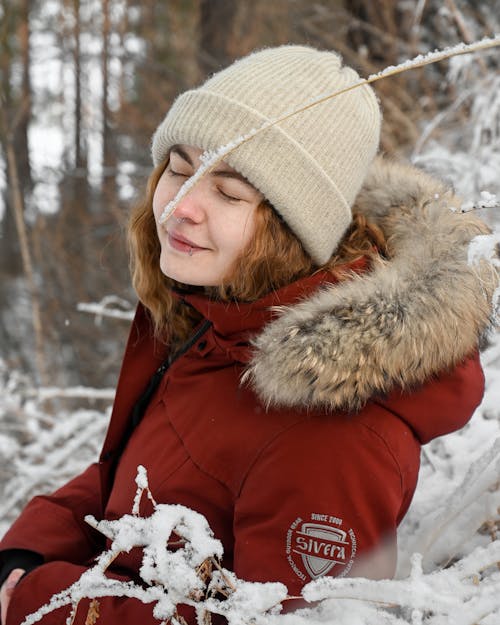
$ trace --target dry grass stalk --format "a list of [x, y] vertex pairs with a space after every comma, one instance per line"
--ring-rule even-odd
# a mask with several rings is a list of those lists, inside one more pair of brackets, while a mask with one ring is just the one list
[[363, 86], [372, 84], [386, 78], [395, 76], [417, 68], [424, 67], [454, 57], [500, 46], [500, 34], [493, 38], [485, 38], [469, 45], [461, 44], [424, 55], [420, 55], [396, 66], [390, 66], [379, 72], [346, 87], [313, 99], [275, 119], [267, 121], [259, 127], [252, 130], [245, 135], [219, 147], [215, 152], [204, 153], [201, 158], [203, 165], [189, 178], [183, 184], [178, 191], [176, 196], [166, 205], [159, 219], [160, 223], [165, 223], [175, 210], [180, 200], [195, 187], [204, 176], [209, 173], [224, 159], [236, 149], [252, 140], [258, 134], [322, 103]]
[[[177, 610], [176, 610], [172, 619], [173, 622], [176, 622], [180, 625], [188, 625], [187, 621], [185, 620], [183, 616], [179, 614]], [[163, 623], [160, 625], [164, 625]]]
[[212, 558], [208, 558], [195, 570], [198, 576], [205, 584], [211, 579], [213, 570], [213, 565]]
[[[457, 6], [455, 0], [445, 0], [445, 3], [450, 11], [456, 23], [458, 30], [466, 43], [471, 43], [473, 40], [473, 36], [464, 18], [462, 13]], [[486, 74], [488, 70], [483, 58], [479, 58], [478, 61], [483, 73]]]
[[208, 611], [204, 611], [203, 614], [202, 621], [202, 625], [212, 625], [212, 617], [210, 612]]
[[[95, 625], [100, 615], [99, 607], [100, 607], [99, 601], [93, 597], [90, 602], [86, 617], [84, 625]], [[66, 625], [73, 625], [75, 620], [78, 609], [80, 604], [80, 600], [76, 601], [78, 602], [72, 604], [70, 613], [66, 621]]]
[[221, 587], [217, 589], [222, 594], [227, 597], [232, 593], [230, 592], [235, 592], [236, 588], [232, 582], [227, 577], [224, 573], [223, 569], [219, 563], [215, 558], [211, 558], [212, 563], [219, 572], [221, 576], [221, 578], [225, 585], [225, 587]]
[[94, 598], [90, 603], [85, 621], [85, 625], [95, 625], [100, 615], [100, 610], [99, 612], [100, 605], [98, 600]]
[[119, 551], [120, 552], [115, 553], [111, 559], [107, 563], [104, 567], [103, 570], [104, 573], [118, 557], [123, 552]]
[[80, 601], [80, 600], [75, 603], [71, 604], [71, 610], [69, 615], [66, 621], [66, 625], [73, 625], [75, 620]]

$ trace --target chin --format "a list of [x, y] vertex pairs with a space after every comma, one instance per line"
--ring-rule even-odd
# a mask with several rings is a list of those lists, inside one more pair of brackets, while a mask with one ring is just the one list
[[160, 255], [160, 271], [167, 277], [180, 283], [192, 286], [209, 287], [217, 286], [221, 284], [224, 276], [215, 267], [211, 269], [206, 260], [201, 258], [198, 260], [195, 256], [184, 259], [167, 253]]
[[179, 283], [191, 286], [199, 286], [204, 287], [213, 286], [217, 286], [218, 282], [212, 279], [208, 276], [201, 275], [197, 272], [182, 270], [176, 270], [173, 267], [160, 264], [160, 270], [166, 277], [174, 280]]

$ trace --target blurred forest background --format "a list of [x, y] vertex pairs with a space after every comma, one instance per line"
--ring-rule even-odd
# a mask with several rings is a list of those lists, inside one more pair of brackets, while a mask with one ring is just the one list
[[[114, 387], [129, 322], [87, 313], [79, 304], [102, 302], [129, 319], [136, 300], [130, 286], [124, 234], [130, 206], [142, 193], [151, 168], [150, 137], [177, 93], [201, 82], [204, 77], [255, 48], [288, 43], [304, 43], [341, 52], [346, 62], [365, 76], [429, 50], [500, 33], [500, 0], [353, 0], [251, 0], [0, 0], [0, 344], [4, 370], [25, 372], [35, 385]], [[500, 192], [500, 66], [498, 48], [488, 54], [463, 57], [378, 82], [375, 87], [384, 108], [383, 151], [410, 158], [458, 184], [465, 177], [467, 201], [489, 200], [481, 191]]]

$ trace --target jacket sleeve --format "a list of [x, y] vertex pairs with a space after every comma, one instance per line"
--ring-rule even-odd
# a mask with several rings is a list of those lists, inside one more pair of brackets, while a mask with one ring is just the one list
[[479, 352], [475, 352], [458, 364], [450, 371], [445, 371], [420, 386], [409, 391], [403, 391], [396, 389], [384, 398], [378, 398], [376, 402], [392, 412], [408, 423], [423, 445], [435, 438], [460, 429], [466, 425], [482, 400], [485, 386], [485, 381], [480, 359]]
[[[393, 443], [389, 442], [362, 417], [328, 416], [307, 418], [278, 436], [263, 451], [248, 474], [235, 507], [234, 533], [235, 537], [234, 570], [239, 577], [252, 581], [279, 581], [287, 585], [290, 595], [298, 595], [305, 584], [322, 575], [342, 576], [353, 575], [374, 578], [390, 577], [394, 574], [396, 559], [396, 527], [415, 487], [419, 464], [420, 446], [407, 426], [381, 407], [371, 406], [370, 415], [391, 433]], [[405, 466], [400, 465], [399, 458], [405, 458]]]
[[17, 568], [23, 569], [25, 572], [29, 572], [43, 563], [43, 559], [41, 555], [32, 551], [21, 549], [5, 550], [1, 555], [2, 559], [2, 564], [0, 567], [0, 587], [12, 571]]
[[26, 550], [40, 554], [44, 561], [63, 560], [70, 562], [85, 562], [102, 549], [102, 542], [98, 533], [85, 523], [84, 518], [86, 514], [92, 514], [98, 518], [102, 518], [100, 481], [98, 464], [93, 464], [86, 471], [69, 482], [51, 495], [45, 496], [38, 496], [31, 500], [18, 518], [7, 532], [0, 543], [0, 561], [3, 565], [2, 552], [7, 560], [14, 550]]
[[322, 575], [341, 576], [345, 575], [377, 578], [393, 576], [396, 562], [396, 530], [412, 499], [418, 476], [421, 444], [465, 425], [481, 400], [484, 388], [484, 378], [477, 352], [448, 372], [444, 372], [411, 392], [394, 391], [386, 398], [371, 402], [358, 414], [350, 416], [334, 415], [310, 416], [275, 438], [261, 452], [248, 473], [236, 503], [234, 526], [235, 545], [234, 568], [237, 576], [253, 581], [280, 581], [286, 584], [291, 595], [298, 595], [302, 587], [311, 580]]
[[[36, 565], [17, 584], [11, 599], [5, 625], [20, 625], [27, 616], [49, 602], [52, 596], [71, 586], [93, 563], [92, 559], [103, 550], [102, 536], [83, 521], [85, 514], [92, 514], [98, 519], [102, 518], [99, 467], [94, 463], [82, 474], [49, 496], [37, 497], [31, 501], [5, 536], [0, 545], [7, 563], [15, 562], [10, 558], [34, 552]], [[99, 597], [99, 622], [126, 625], [158, 625], [158, 620], [152, 616], [153, 604], [143, 604], [139, 599], [117, 597]], [[42, 625], [62, 625], [70, 614], [70, 606], [64, 606], [48, 614], [40, 621]], [[80, 603], [74, 625], [85, 625], [90, 600], [84, 598]], [[190, 625], [196, 623], [194, 611], [186, 606], [179, 606], [179, 612]], [[128, 582], [128, 577], [110, 573], [110, 576]], [[35, 557], [41, 553], [45, 562]]]

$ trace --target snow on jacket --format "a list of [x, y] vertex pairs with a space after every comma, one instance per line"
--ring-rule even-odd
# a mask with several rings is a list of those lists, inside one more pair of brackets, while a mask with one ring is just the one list
[[[27, 574], [15, 589], [6, 625], [16, 625], [58, 591], [73, 583], [105, 546], [104, 540], [82, 520], [86, 514], [111, 520], [131, 511], [135, 492], [134, 478], [139, 463], [147, 467], [152, 494], [159, 503], [180, 503], [203, 513], [225, 549], [224, 565], [248, 581], [283, 581], [294, 596], [307, 581], [322, 575], [392, 576], [395, 568], [396, 530], [410, 503], [416, 485], [421, 444], [464, 426], [483, 396], [483, 377], [477, 354], [478, 341], [489, 322], [492, 293], [498, 280], [490, 266], [467, 266], [469, 240], [486, 230], [474, 216], [449, 209], [457, 203], [436, 181], [410, 167], [377, 161], [358, 199], [356, 207], [383, 228], [389, 241], [389, 258], [360, 273], [361, 263], [353, 264], [353, 278], [338, 284], [328, 272], [314, 274], [250, 304], [213, 302], [197, 294], [183, 297], [205, 317], [197, 340], [169, 366], [138, 425], [131, 431], [129, 421], [132, 408], [166, 355], [163, 346], [152, 338], [148, 313], [139, 305], [125, 354], [113, 412], [100, 461], [52, 495], [34, 498], [0, 543], [1, 550], [30, 550], [43, 556], [45, 563]], [[101, 620], [108, 623], [154, 623], [150, 607], [132, 599], [101, 599]], [[109, 573], [137, 581], [141, 553], [137, 549], [116, 559]], [[43, 618], [42, 623], [62, 623], [68, 614], [65, 607]], [[144, 499], [140, 513], [151, 514], [151, 502]], [[80, 607], [76, 622], [82, 624], [87, 609]]]

